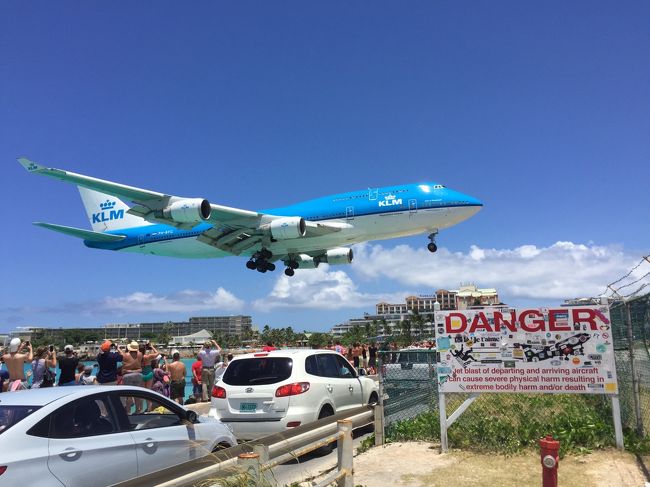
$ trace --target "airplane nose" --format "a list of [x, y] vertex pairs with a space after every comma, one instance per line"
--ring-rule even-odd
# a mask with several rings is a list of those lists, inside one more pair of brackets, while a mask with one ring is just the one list
[[457, 192], [456, 196], [458, 200], [463, 202], [464, 206], [471, 206], [482, 207], [483, 203], [478, 199], [469, 195], [463, 193]]
[[474, 197], [466, 195], [466, 200], [468, 201], [469, 205], [472, 205], [482, 207], [483, 205], [482, 201]]

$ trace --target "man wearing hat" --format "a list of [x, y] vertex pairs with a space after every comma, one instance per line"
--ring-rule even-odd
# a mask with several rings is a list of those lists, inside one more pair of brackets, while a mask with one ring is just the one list
[[[10, 343], [9, 348], [9, 353], [5, 353], [2, 358], [6, 365], [9, 373], [9, 383], [7, 389], [9, 391], [13, 391], [27, 388], [27, 382], [24, 373], [24, 362], [31, 362], [33, 358], [33, 350], [30, 342], [23, 342], [18, 338], [13, 338]], [[27, 354], [19, 352], [26, 346], [29, 352]]]
[[[220, 361], [221, 348], [215, 340], [207, 340], [204, 345], [204, 349], [200, 351], [198, 355], [201, 359], [202, 363], [202, 398], [204, 402], [208, 401], [215, 382], [215, 372], [214, 367], [216, 363]], [[213, 344], [215, 348], [212, 348]]]
[[76, 369], [80, 359], [74, 353], [73, 345], [66, 345], [64, 348], [64, 354], [57, 357], [57, 364], [60, 370], [60, 374], [58, 384], [60, 386], [65, 386], [76, 385], [75, 374]]
[[123, 354], [122, 363], [123, 385], [140, 386], [141, 388], [144, 384], [142, 374], [142, 361], [143, 355], [139, 350], [139, 345], [137, 341], [131, 341], [127, 346], [127, 353]]
[[116, 385], [117, 381], [117, 364], [123, 360], [122, 350], [119, 346], [114, 344], [111, 340], [105, 340], [102, 344], [99, 352], [97, 356], [97, 361], [99, 365], [99, 370], [97, 374], [97, 382], [101, 385]]

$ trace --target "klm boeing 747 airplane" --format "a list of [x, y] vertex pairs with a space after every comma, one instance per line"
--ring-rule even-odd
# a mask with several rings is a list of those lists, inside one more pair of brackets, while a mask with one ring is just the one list
[[[213, 204], [206, 199], [175, 196], [125, 185], [53, 168], [44, 167], [24, 158], [18, 161], [31, 173], [47, 176], [77, 185], [93, 231], [48, 223], [35, 222], [38, 226], [83, 239], [87, 247], [184, 258], [214, 258], [234, 255], [249, 257], [245, 267], [262, 273], [276, 269], [276, 262], [283, 262], [286, 276], [294, 276], [294, 270], [316, 268], [320, 263], [337, 264], [350, 264], [353, 259], [351, 244], [428, 233], [428, 251], [436, 252], [435, 238], [439, 230], [453, 226], [471, 217], [483, 207], [478, 199], [434, 183], [411, 184], [370, 189], [328, 196], [280, 208], [252, 211]], [[134, 206], [128, 207], [120, 198], [133, 202]]]

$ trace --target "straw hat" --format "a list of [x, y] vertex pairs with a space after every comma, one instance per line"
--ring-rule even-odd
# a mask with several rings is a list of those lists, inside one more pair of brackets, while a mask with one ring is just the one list
[[136, 352], [139, 351], [139, 345], [137, 341], [131, 341], [128, 345], [127, 347], [128, 351]]

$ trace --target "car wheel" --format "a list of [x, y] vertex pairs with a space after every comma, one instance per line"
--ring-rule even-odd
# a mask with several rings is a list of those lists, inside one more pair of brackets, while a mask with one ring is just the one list
[[[333, 450], [337, 443], [333, 442], [314, 450], [313, 453], [318, 456], [323, 456], [329, 454]], [[325, 407], [320, 411], [318, 418], [319, 419], [331, 416], [334, 414], [330, 407]]]
[[231, 447], [232, 446], [227, 443], [226, 443], [223, 442], [216, 445], [215, 446], [212, 451], [212, 453], [217, 453], [221, 451]]
[[370, 394], [368, 405], [373, 405], [378, 403], [379, 402], [378, 395], [374, 392]]

